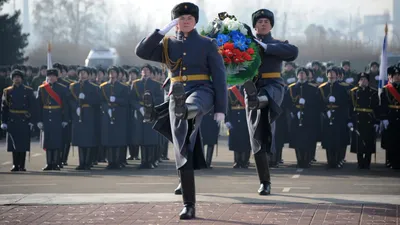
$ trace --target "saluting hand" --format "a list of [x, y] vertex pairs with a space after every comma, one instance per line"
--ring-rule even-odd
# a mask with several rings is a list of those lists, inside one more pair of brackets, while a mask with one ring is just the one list
[[158, 31], [159, 34], [164, 35], [168, 33], [172, 28], [178, 24], [178, 22], [179, 18], [177, 18], [173, 20], [163, 28]]

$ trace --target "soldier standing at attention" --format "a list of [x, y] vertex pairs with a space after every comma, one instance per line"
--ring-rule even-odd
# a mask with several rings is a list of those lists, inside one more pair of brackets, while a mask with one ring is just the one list
[[[218, 48], [215, 40], [200, 35], [194, 27], [199, 20], [199, 7], [192, 3], [185, 2], [177, 5], [172, 9], [172, 20], [165, 28], [156, 30], [146, 38], [139, 43], [136, 49], [136, 54], [142, 59], [165, 63], [171, 72], [169, 80], [170, 84], [169, 112], [167, 117], [159, 113], [154, 107], [152, 93], [146, 92], [144, 96], [144, 117], [146, 121], [156, 120], [155, 128], [172, 142], [174, 146], [176, 165], [180, 175], [184, 207], [180, 214], [180, 219], [191, 219], [195, 217], [195, 190], [194, 169], [206, 168], [199, 129], [203, 117], [214, 107], [214, 119], [219, 122], [224, 121], [227, 105], [227, 89], [225, 69], [222, 57], [218, 52]], [[174, 27], [178, 29], [176, 37], [165, 37], [166, 33]]]
[[121, 169], [120, 159], [121, 148], [127, 145], [127, 117], [129, 102], [129, 87], [118, 81], [118, 67], [114, 66], [108, 68], [109, 81], [100, 84], [101, 106], [101, 145], [107, 148], [107, 156], [108, 164], [107, 169]]
[[96, 128], [97, 116], [96, 112], [98, 109], [100, 102], [99, 88], [96, 84], [89, 82], [88, 78], [89, 76], [89, 68], [85, 67], [80, 67], [77, 71], [79, 77], [79, 81], [70, 85], [70, 90], [72, 97], [70, 99], [72, 119], [72, 146], [78, 146], [79, 156], [79, 166], [75, 169], [80, 170], [90, 170], [92, 163], [91, 152], [98, 144], [96, 135], [97, 133]]
[[70, 121], [70, 117], [68, 97], [68, 91], [67, 87], [57, 81], [59, 74], [58, 70], [54, 69], [47, 69], [47, 80], [49, 81], [39, 87], [37, 99], [39, 105], [38, 126], [42, 133], [41, 137], [42, 146], [46, 153], [47, 166], [42, 170], [60, 170], [59, 164], [60, 154], [64, 146], [63, 137], [63, 130], [68, 125], [68, 121]]
[[13, 85], [4, 89], [2, 101], [2, 120], [1, 129], [7, 132], [7, 151], [12, 152], [13, 158], [13, 167], [10, 171], [26, 171], [25, 166], [26, 152], [30, 152], [30, 133], [36, 118], [36, 104], [33, 92], [33, 89], [23, 84], [24, 75], [22, 71], [18, 70], [11, 71], [11, 78], [13, 82]]
[[274, 40], [271, 34], [271, 30], [274, 25], [274, 15], [270, 10], [264, 9], [260, 9], [252, 14], [252, 24], [256, 31], [257, 39], [254, 40], [261, 46], [261, 53], [262, 63], [260, 67], [258, 76], [253, 80], [246, 81], [244, 84], [246, 104], [246, 111], [250, 141], [256, 164], [257, 171], [259, 176], [260, 184], [258, 191], [259, 195], [270, 195], [271, 187], [269, 165], [267, 156], [268, 152], [275, 153], [274, 141], [275, 137], [275, 121], [282, 111], [280, 107], [284, 96], [284, 82], [280, 75], [283, 61], [293, 61], [297, 58], [298, 52], [298, 48], [287, 41]]

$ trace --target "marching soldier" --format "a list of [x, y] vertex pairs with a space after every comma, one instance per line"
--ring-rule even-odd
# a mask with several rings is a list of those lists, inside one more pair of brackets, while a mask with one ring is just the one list
[[351, 66], [350, 61], [346, 60], [345, 60], [341, 62], [341, 67], [343, 68], [344, 72], [343, 80], [347, 83], [352, 85], [357, 77], [357, 75], [351, 70]]
[[59, 75], [59, 71], [55, 69], [49, 69], [47, 72], [47, 78], [48, 82], [39, 86], [37, 99], [39, 107], [38, 127], [41, 131], [41, 143], [46, 152], [46, 158], [47, 166], [42, 170], [60, 170], [59, 163], [59, 155], [64, 146], [63, 131], [68, 124], [67, 120], [70, 121], [70, 115], [68, 101], [68, 91], [67, 87], [57, 81]]
[[144, 107], [143, 103], [144, 99], [144, 95], [146, 91], [151, 91], [153, 95], [155, 103], [160, 104], [163, 100], [163, 95], [161, 91], [160, 84], [152, 79], [151, 78], [152, 68], [149, 64], [145, 64], [141, 70], [142, 75], [141, 79], [135, 80], [132, 85], [131, 98], [132, 104], [136, 110], [136, 114], [137, 122], [134, 129], [135, 137], [134, 137], [136, 145], [140, 145], [141, 151], [141, 164], [138, 168], [145, 169], [152, 169], [156, 166], [159, 166], [154, 164], [155, 160], [155, 154], [156, 148], [159, 144], [158, 135], [156, 131], [152, 129], [153, 123], [144, 123]]
[[297, 166], [300, 168], [309, 168], [309, 166], [313, 156], [313, 151], [315, 148], [317, 135], [315, 131], [315, 118], [318, 118], [319, 113], [318, 110], [318, 89], [307, 81], [307, 69], [301, 66], [297, 71], [297, 76], [298, 82], [294, 84], [289, 85], [287, 93], [286, 92], [288, 102], [285, 103], [289, 108], [292, 120], [291, 122], [290, 137], [290, 143], [289, 147], [295, 149], [297, 161]]
[[400, 169], [400, 155], [397, 141], [400, 134], [400, 68], [395, 66], [390, 66], [387, 70], [392, 82], [388, 83], [384, 88], [380, 96], [381, 104], [381, 119], [385, 130], [383, 131], [382, 136], [382, 141], [381, 146], [388, 152], [387, 159], [389, 163], [393, 169]]
[[347, 125], [349, 121], [348, 110], [348, 94], [346, 88], [337, 81], [337, 76], [340, 72], [338, 67], [332, 67], [327, 70], [328, 81], [320, 85], [319, 88], [321, 98], [321, 110], [324, 116], [322, 124], [322, 148], [326, 149], [328, 165], [331, 168], [340, 168], [340, 160], [341, 162], [340, 154], [343, 148], [347, 145], [347, 141], [342, 134], [347, 133]]
[[13, 82], [13, 85], [4, 89], [2, 101], [2, 120], [1, 129], [7, 132], [7, 151], [12, 152], [13, 158], [13, 167], [10, 171], [26, 171], [25, 166], [26, 152], [30, 152], [30, 133], [36, 118], [36, 104], [33, 92], [33, 89], [23, 84], [24, 75], [22, 71], [18, 70], [14, 70], [11, 74], [11, 78]]
[[[144, 96], [145, 111], [144, 116], [146, 121], [156, 120], [155, 128], [174, 144], [176, 166], [179, 171], [182, 189], [184, 207], [180, 214], [180, 219], [191, 219], [195, 217], [195, 193], [194, 170], [206, 167], [199, 130], [203, 116], [214, 107], [214, 119], [219, 122], [224, 121], [227, 105], [227, 96], [225, 68], [222, 57], [218, 52], [216, 41], [206, 37], [200, 36], [194, 27], [199, 20], [199, 7], [191, 3], [184, 2], [174, 7], [172, 11], [172, 21], [164, 28], [156, 31], [139, 43], [136, 49], [136, 53], [140, 58], [165, 63], [171, 72], [169, 82], [171, 82], [169, 103], [163, 104], [162, 112], [154, 107], [152, 93], [146, 92]], [[174, 27], [178, 29], [176, 37], [164, 37], [167, 32]], [[169, 109], [168, 116], [163, 117], [165, 104]]]
[[379, 121], [377, 117], [379, 114], [379, 99], [377, 90], [368, 86], [370, 75], [366, 73], [360, 73], [358, 76], [358, 87], [353, 88], [350, 93], [352, 105], [350, 109], [351, 111], [351, 121], [350, 128], [352, 131], [351, 148], [351, 152], [357, 154], [358, 166], [359, 169], [370, 169], [371, 159], [371, 155], [376, 152], [376, 135], [379, 131]]
[[108, 164], [107, 169], [121, 169], [120, 158], [121, 148], [127, 145], [127, 122], [126, 124], [129, 102], [129, 87], [118, 81], [118, 73], [119, 69], [114, 65], [107, 70], [110, 80], [100, 85], [101, 105], [101, 145], [107, 148], [107, 156]]
[[282, 74], [282, 78], [287, 85], [291, 84], [296, 82], [296, 64], [293, 62], [285, 62], [284, 70]]
[[96, 115], [100, 102], [99, 88], [96, 84], [92, 83], [88, 80], [89, 74], [89, 68], [85, 67], [80, 67], [77, 71], [79, 78], [79, 82], [73, 83], [70, 86], [71, 98], [72, 130], [72, 146], [78, 146], [79, 156], [79, 165], [75, 170], [90, 170], [92, 163], [91, 152], [98, 144], [96, 133], [96, 126], [97, 120]]
[[[130, 132], [128, 137], [129, 145], [129, 152], [130, 156], [127, 160], [140, 160], [139, 155], [139, 146], [135, 141], [137, 135], [135, 131], [136, 124], [137, 124], [143, 121], [139, 121], [137, 115], [138, 111], [135, 109], [134, 105], [130, 104], [130, 110], [129, 117], [128, 121], [130, 122], [129, 131]], [[133, 86], [133, 82], [138, 79], [139, 71], [137, 68], [132, 68], [129, 70], [129, 74], [130, 78], [127, 84], [128, 84], [132, 92]]]
[[245, 104], [244, 95], [244, 91], [243, 86], [236, 85], [229, 88], [228, 91], [228, 111], [227, 115], [225, 119], [225, 124], [229, 131], [229, 135], [228, 144], [229, 150], [234, 152], [234, 161], [233, 168], [243, 168], [247, 169], [249, 166], [249, 162], [251, 149], [250, 140], [247, 129], [248, 129], [246, 117]]
[[275, 124], [274, 122], [281, 113], [280, 106], [283, 100], [284, 94], [284, 82], [280, 75], [282, 61], [293, 61], [297, 58], [298, 52], [298, 48], [287, 41], [280, 41], [272, 38], [271, 31], [274, 25], [274, 14], [270, 11], [266, 9], [260, 9], [252, 14], [252, 24], [256, 31], [257, 39], [254, 39], [261, 47], [262, 64], [258, 70], [258, 77], [253, 81], [246, 81], [244, 85], [246, 101], [246, 112], [249, 134], [260, 182], [260, 186], [258, 190], [260, 195], [269, 195], [271, 188], [269, 165], [267, 156], [267, 152], [275, 153], [274, 140], [275, 142]]
[[202, 137], [202, 141], [204, 146], [207, 145], [205, 157], [206, 157], [206, 160], [207, 168], [212, 168], [211, 164], [215, 145], [218, 145], [218, 140], [220, 128], [218, 122], [217, 124], [213, 118], [214, 114], [212, 109], [208, 114], [204, 115], [202, 122], [201, 121], [200, 132]]

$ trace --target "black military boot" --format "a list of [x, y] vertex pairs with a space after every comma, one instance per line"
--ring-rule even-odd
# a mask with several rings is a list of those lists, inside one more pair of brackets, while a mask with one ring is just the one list
[[118, 161], [121, 168], [122, 168], [126, 167], [126, 163], [125, 165], [126, 160], [126, 156], [125, 151], [126, 153], [125, 149], [126, 151], [125, 147], [120, 147], [118, 150], [119, 154]]
[[195, 194], [195, 185], [194, 172], [193, 168], [188, 170], [180, 170], [180, 177], [182, 189], [182, 195], [184, 204], [184, 208], [182, 210], [179, 215], [181, 220], [186, 220], [195, 218], [195, 205], [196, 201]]
[[129, 145], [129, 154], [130, 156], [126, 159], [129, 160], [134, 160], [134, 150], [133, 145]]
[[68, 158], [71, 146], [70, 144], [66, 144], [64, 147], [62, 154], [61, 161], [61, 165], [63, 165], [67, 166], [68, 164]]
[[239, 152], [234, 151], [234, 161], [233, 168], [235, 169], [240, 168], [242, 164], [240, 156], [241, 156], [241, 153]]
[[253, 81], [249, 80], [243, 84], [245, 93], [246, 93], [246, 100], [245, 98], [246, 104], [250, 110], [260, 109], [265, 108], [268, 104], [268, 100], [267, 96], [263, 95], [264, 96], [258, 96], [258, 91]]
[[256, 164], [256, 167], [260, 182], [260, 186], [258, 190], [259, 195], [269, 195], [271, 190], [270, 179], [270, 174], [267, 153], [262, 150], [258, 151], [254, 156]]
[[249, 159], [248, 154], [249, 156], [248, 152], [241, 152], [239, 156], [240, 157], [239, 161], [240, 161], [241, 168], [248, 169], [249, 165]]
[[120, 158], [121, 156], [121, 151], [120, 149], [122, 148], [117, 147], [113, 149], [113, 169], [119, 170], [123, 167], [121, 167], [121, 162], [120, 164], [121, 160]]
[[52, 162], [52, 152], [53, 150], [46, 149], [46, 163], [47, 165], [41, 170], [46, 171], [52, 170], [53, 167]]
[[369, 170], [370, 168], [371, 160], [372, 156], [371, 158], [372, 154], [370, 153], [365, 153], [364, 160], [364, 168]]
[[53, 168], [51, 169], [59, 171], [60, 169], [60, 150], [58, 149], [54, 150], [53, 149], [52, 162]]
[[79, 165], [74, 169], [79, 170], [84, 170], [85, 168], [85, 156], [86, 156], [85, 152], [85, 148], [79, 147], [78, 147], [79, 163]]
[[177, 195], [182, 195], [182, 188], [181, 183], [180, 181], [177, 187], [174, 191], [174, 194]]
[[12, 152], [13, 162], [13, 166], [11, 170], [9, 171], [14, 172], [19, 171], [18, 155], [18, 152]]
[[26, 152], [20, 152], [19, 155], [19, 171], [26, 171], [25, 165], [26, 157]]
[[132, 146], [133, 150], [133, 159], [136, 160], [140, 160], [139, 155], [139, 146], [138, 145], [134, 145]]
[[140, 147], [141, 149], [140, 148], [141, 154], [141, 163], [138, 168], [139, 169], [146, 169], [147, 157], [146, 152], [146, 148], [142, 146]]
[[92, 157], [91, 158], [92, 154], [91, 148], [85, 148], [85, 153], [84, 151], [85, 156], [84, 161], [84, 170], [91, 170], [93, 158]]

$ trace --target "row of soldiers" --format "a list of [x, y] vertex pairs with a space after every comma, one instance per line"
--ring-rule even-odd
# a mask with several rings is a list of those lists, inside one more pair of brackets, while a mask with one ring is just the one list
[[[150, 89], [157, 94], [157, 102], [163, 102], [162, 78], [162, 70], [147, 64], [139, 69], [134, 67], [128, 70], [115, 66], [108, 68], [106, 72], [101, 69], [96, 70], [86, 67], [79, 67], [76, 71], [79, 81], [73, 81], [66, 75], [62, 75], [63, 65], [55, 63], [52, 69], [47, 69], [45, 75], [41, 73], [33, 80], [42, 79], [42, 83], [36, 91], [24, 81], [25, 73], [17, 67], [11, 72], [10, 77], [14, 84], [3, 90], [2, 113], [2, 130], [6, 131], [8, 151], [13, 152], [14, 165], [12, 171], [25, 171], [25, 153], [30, 150], [30, 133], [35, 127], [39, 128], [41, 144], [46, 153], [47, 164], [44, 170], [58, 170], [66, 165], [71, 144], [79, 148], [79, 166], [75, 169], [86, 170], [99, 161], [104, 162], [107, 157], [108, 169], [119, 169], [126, 164], [128, 147], [131, 156], [127, 159], [138, 159], [139, 147], [141, 151], [141, 160], [140, 168], [155, 168], [162, 159], [168, 160], [168, 142], [152, 129], [152, 125], [143, 123], [143, 102], [142, 98], [144, 90]], [[94, 80], [89, 79], [92, 74], [96, 75]], [[126, 81], [123, 77], [127, 78], [126, 73], [130, 78]]]

